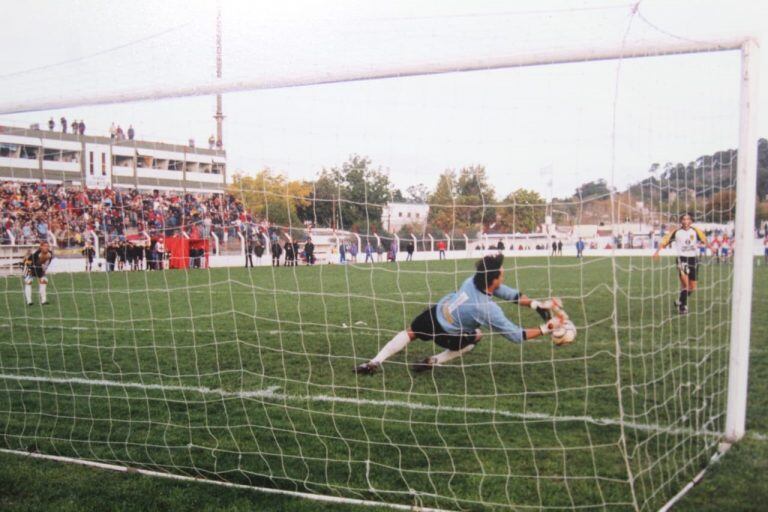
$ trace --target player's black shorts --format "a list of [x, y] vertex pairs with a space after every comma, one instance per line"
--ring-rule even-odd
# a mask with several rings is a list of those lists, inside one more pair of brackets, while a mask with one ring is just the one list
[[679, 256], [678, 259], [678, 270], [682, 273], [688, 276], [688, 279], [692, 281], [697, 281], [697, 267], [698, 259], [695, 257], [691, 257]]
[[26, 266], [24, 270], [24, 277], [31, 277], [35, 278], [40, 279], [45, 277], [45, 271], [42, 267], [36, 266]]
[[447, 333], [437, 320], [436, 305], [425, 310], [414, 319], [411, 325], [411, 329], [418, 339], [426, 341], [433, 341], [438, 345], [444, 348], [455, 351], [472, 344], [476, 344], [476, 332], [463, 332], [459, 334], [453, 334]]

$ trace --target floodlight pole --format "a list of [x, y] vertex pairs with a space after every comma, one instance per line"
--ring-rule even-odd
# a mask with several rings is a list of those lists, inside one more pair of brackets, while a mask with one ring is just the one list
[[732, 313], [728, 387], [728, 395], [725, 440], [731, 444], [744, 437], [748, 383], [752, 294], [754, 227], [756, 195], [757, 153], [758, 144], [757, 133], [757, 114], [759, 47], [754, 39], [746, 39], [741, 48], [740, 121], [736, 193], [734, 271], [732, 297]]
[[[216, 30], [216, 78], [220, 81], [222, 77], [222, 21], [221, 0], [218, 0], [217, 5]], [[216, 121], [216, 148], [223, 148], [223, 118], [224, 120], [222, 101], [222, 95], [220, 91], [216, 96], [216, 113], [214, 117]]]

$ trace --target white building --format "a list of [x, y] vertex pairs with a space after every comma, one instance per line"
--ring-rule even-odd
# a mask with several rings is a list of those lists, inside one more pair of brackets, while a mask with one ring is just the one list
[[136, 140], [118, 140], [102, 136], [83, 135], [31, 128], [27, 129], [0, 125], [0, 180], [39, 182], [58, 184], [84, 185], [90, 188], [136, 188], [142, 190], [167, 190], [181, 192], [221, 193], [226, 189], [226, 153], [219, 149], [210, 149]]
[[429, 211], [429, 205], [425, 204], [409, 203], [389, 203], [382, 209], [382, 223], [385, 230], [391, 233], [397, 233], [404, 225], [419, 225], [422, 231], [426, 225]]

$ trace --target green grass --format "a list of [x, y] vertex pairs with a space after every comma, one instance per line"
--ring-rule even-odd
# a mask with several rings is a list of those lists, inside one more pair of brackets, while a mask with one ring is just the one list
[[[575, 345], [557, 348], [544, 341], [515, 346], [497, 335], [488, 337], [464, 360], [426, 374], [411, 376], [406, 364], [437, 351], [433, 344], [417, 342], [385, 364], [384, 372], [371, 377], [357, 377], [350, 369], [370, 357], [429, 302], [434, 302], [472, 273], [472, 261], [345, 267], [230, 269], [189, 272], [55, 275], [49, 287], [53, 306], [25, 308], [18, 277], [0, 281], [0, 432], [0, 448], [69, 456], [247, 485], [395, 503], [473, 510], [514, 507], [632, 509], [631, 472], [637, 500], [643, 510], [655, 510], [700, 470], [715, 451], [724, 422], [727, 375], [730, 266], [705, 266], [687, 318], [671, 314], [678, 282], [669, 261], [655, 265], [648, 259], [544, 259], [507, 259], [507, 283], [533, 296], [560, 295], [580, 331]], [[318, 502], [201, 484], [180, 483], [0, 454], [0, 510], [100, 510], [191, 509], [318, 510]], [[756, 502], [747, 495], [768, 497], [755, 475], [765, 470], [768, 442], [751, 436], [711, 469], [706, 480], [679, 507], [747, 510]], [[766, 308], [755, 307], [748, 429], [768, 433], [765, 340]], [[768, 299], [766, 266], [756, 268], [755, 306]], [[537, 315], [506, 303], [506, 313], [521, 325], [537, 325]], [[746, 496], [729, 499], [722, 486]], [[626, 424], [622, 434], [619, 392]]]

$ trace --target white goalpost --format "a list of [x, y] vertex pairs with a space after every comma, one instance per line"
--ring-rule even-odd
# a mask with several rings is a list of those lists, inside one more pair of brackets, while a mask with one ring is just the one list
[[[274, 225], [281, 233], [279, 249], [293, 251], [293, 240], [313, 237], [332, 265], [240, 269], [222, 268], [104, 276], [61, 274], [52, 277], [54, 304], [47, 310], [21, 309], [18, 283], [9, 277], [0, 288], [0, 320], [8, 331], [0, 337], [0, 452], [166, 478], [207, 483], [342, 504], [428, 511], [463, 509], [671, 509], [704, 474], [709, 466], [744, 436], [750, 347], [757, 170], [758, 41], [750, 37], [702, 42], [630, 43], [614, 48], [557, 49], [522, 55], [496, 55], [372, 67], [361, 63], [326, 72], [211, 79], [91, 94], [0, 99], [0, 115], [99, 105], [446, 74], [724, 52], [741, 52], [737, 169], [723, 183], [736, 184], [732, 270], [709, 270], [698, 300], [713, 302], [682, 321], [657, 304], [676, 294], [677, 274], [668, 266], [642, 263], [648, 248], [621, 251], [614, 245], [596, 250], [594, 260], [558, 263], [550, 255], [551, 238], [530, 252], [547, 260], [526, 262], [532, 233], [519, 227], [523, 218], [581, 217], [589, 202], [608, 201], [613, 225], [621, 222], [619, 210], [645, 210], [668, 223], [679, 216], [671, 196], [691, 192], [693, 205], [705, 204], [695, 194], [711, 185], [695, 174], [682, 188], [652, 183], [642, 205], [621, 203], [620, 192], [568, 204], [558, 213], [554, 202], [528, 204], [519, 197], [496, 203], [429, 203], [446, 221], [449, 259], [434, 248], [439, 236], [379, 232], [374, 217], [381, 212], [367, 184], [364, 197], [355, 201], [332, 189], [320, 198], [317, 187], [304, 190], [232, 187], [233, 202], [262, 201], [268, 220], [295, 202], [316, 217], [327, 210], [335, 225], [308, 228], [289, 214]], [[579, 333], [574, 345], [550, 348], [538, 338], [534, 353], [510, 352], [498, 332], [470, 356], [452, 362], [452, 374], [409, 374], [411, 355], [436, 348], [417, 339], [369, 380], [351, 372], [409, 326], [413, 316], [474, 275], [473, 261], [497, 248], [507, 257], [506, 283], [523, 293], [532, 288], [539, 298], [562, 295]], [[456, 220], [477, 208], [480, 226], [507, 219], [518, 230], [491, 243], [488, 233], [474, 236]], [[714, 203], [701, 207], [717, 224], [734, 212]], [[530, 327], [534, 318], [516, 308], [503, 310], [512, 321]], [[599, 317], [588, 309], [593, 294], [611, 303]], [[355, 208], [363, 220], [351, 227], [343, 216]], [[389, 251], [375, 251], [386, 242], [396, 266], [385, 266]], [[719, 286], [731, 286], [730, 299], [716, 296]], [[247, 231], [237, 231], [244, 252], [250, 239]], [[727, 348], [710, 330], [730, 334]], [[712, 388], [727, 378], [726, 398]], [[267, 260], [275, 245], [266, 232]], [[559, 291], [557, 272], [569, 283]], [[415, 262], [401, 262], [415, 248]]]

